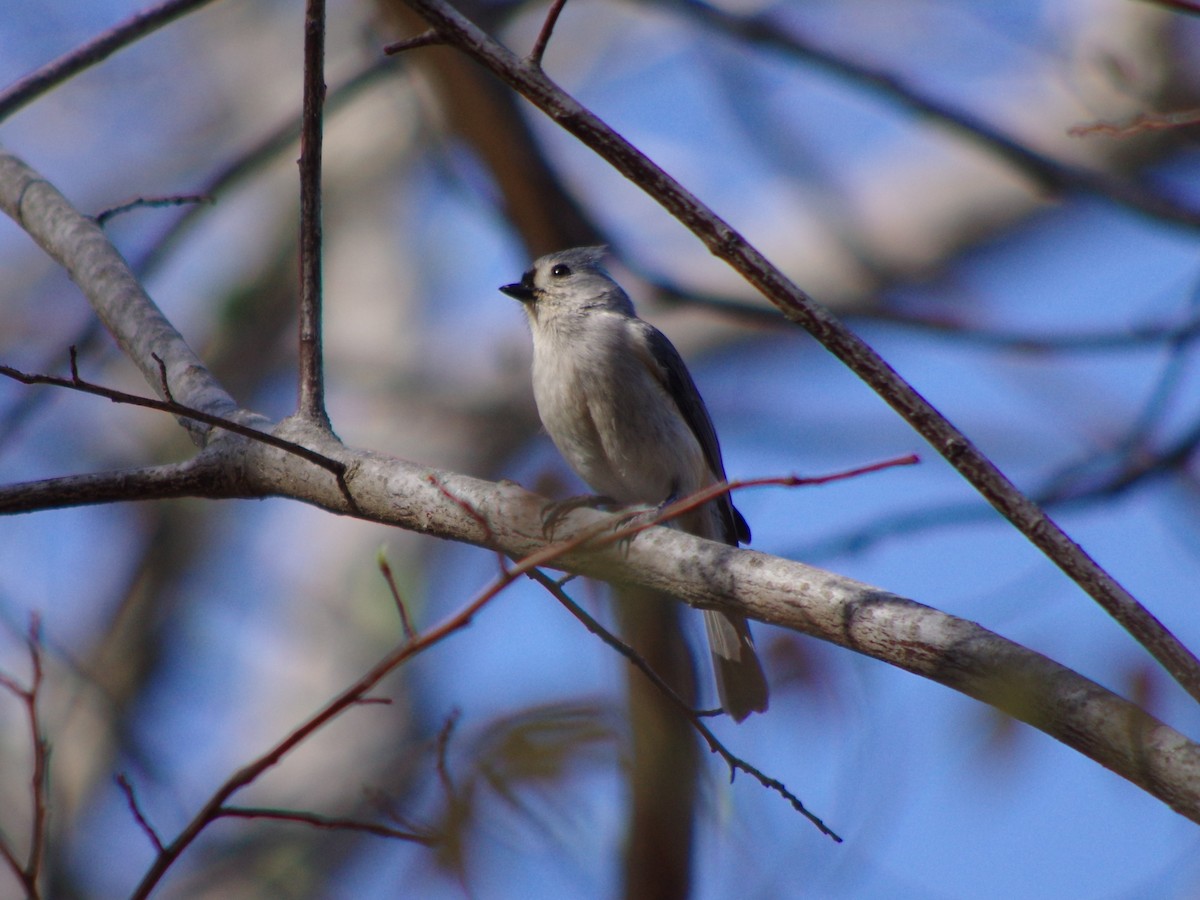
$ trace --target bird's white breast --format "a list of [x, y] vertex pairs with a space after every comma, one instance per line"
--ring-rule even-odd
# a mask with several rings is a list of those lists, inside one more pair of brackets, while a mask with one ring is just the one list
[[673, 494], [684, 495], [708, 482], [707, 466], [697, 440], [635, 342], [642, 340], [628, 317], [594, 311], [583, 321], [570, 318], [536, 325], [533, 382], [539, 414], [548, 433], [573, 469], [596, 491], [623, 503], [660, 503]]

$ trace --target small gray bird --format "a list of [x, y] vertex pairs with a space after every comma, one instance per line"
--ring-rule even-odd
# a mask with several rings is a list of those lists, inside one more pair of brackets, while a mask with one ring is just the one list
[[[599, 494], [623, 504], [658, 504], [685, 496], [725, 478], [718, 438], [705, 405], [679, 353], [662, 333], [637, 317], [627, 293], [601, 268], [605, 247], [583, 247], [542, 256], [517, 282], [499, 289], [523, 303], [531, 328], [534, 346], [533, 387], [540, 418], [556, 446], [574, 470]], [[745, 617], [706, 610], [704, 616], [721, 705], [737, 722], [768, 707], [768, 689]], [[749, 526], [725, 495], [678, 519], [679, 527], [690, 533], [734, 546], [750, 539]]]

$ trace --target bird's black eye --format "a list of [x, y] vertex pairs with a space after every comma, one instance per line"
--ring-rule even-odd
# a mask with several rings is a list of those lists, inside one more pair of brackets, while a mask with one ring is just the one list
[[554, 277], [559, 278], [564, 278], [571, 275], [571, 271], [570, 267], [564, 264], [558, 264], [553, 267], [550, 274]]

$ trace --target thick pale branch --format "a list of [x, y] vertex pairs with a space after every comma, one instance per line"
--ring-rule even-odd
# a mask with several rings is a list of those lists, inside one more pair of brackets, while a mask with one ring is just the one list
[[[652, 528], [628, 544], [602, 546], [606, 525], [621, 520], [581, 507], [558, 522], [560, 535], [592, 530], [600, 535], [590, 549], [576, 549], [555, 556], [553, 564], [565, 571], [652, 589], [699, 607], [724, 609], [817, 637], [921, 675], [994, 706], [1034, 726], [1138, 785], [1193, 821], [1200, 822], [1200, 747], [1135, 706], [1069, 669], [974, 624], [830, 572], [748, 550], [739, 550], [664, 528]], [[346, 465], [345, 482], [357, 508], [352, 509], [336, 477], [293, 453], [239, 437], [238, 482], [199, 477], [175, 496], [286, 496], [338, 513], [497, 550], [523, 560], [551, 546], [543, 524], [548, 501], [509, 482], [499, 485], [371, 452], [345, 448], [320, 427], [294, 417], [278, 426], [273, 433]], [[152, 485], [164, 469], [112, 477], [104, 488], [90, 488], [82, 478], [77, 503], [117, 499], [122, 487], [139, 477]], [[0, 490], [0, 512], [29, 511], [28, 490], [56, 492], [53, 505], [62, 505], [64, 480], [38, 488], [15, 486]], [[145, 498], [144, 485], [125, 490], [124, 500]]]
[[[568, 553], [554, 562], [566, 571], [653, 588], [698, 606], [722, 608], [824, 639], [931, 679], [994, 706], [1034, 726], [1135, 783], [1192, 820], [1200, 823], [1200, 747], [1135, 706], [1069, 669], [974, 624], [852, 580], [798, 563], [702, 540], [670, 529], [654, 528], [625, 546]], [[522, 558], [547, 545], [542, 526], [545, 500], [509, 483], [501, 486], [360, 451], [346, 451], [348, 485], [365, 516], [405, 528], [489, 547]], [[306, 500], [345, 513], [342, 497], [329, 473], [319, 473]], [[565, 517], [561, 529], [596, 527], [606, 516], [582, 508]], [[257, 451], [280, 466], [271, 478], [302, 466], [301, 461], [266, 447]], [[274, 466], [266, 459], [254, 470], [270, 475]], [[334, 456], [331, 448], [313, 447]]]
[[806, 294], [727, 223], [633, 145], [549, 79], [540, 68], [522, 60], [475, 25], [444, 0], [404, 0], [450, 43], [481, 63], [655, 200], [790, 319], [800, 325], [874, 390], [1003, 515], [1139, 641], [1194, 699], [1200, 700], [1200, 660], [1016, 486], [979, 449], [868, 345], [827, 309]]
[[[162, 393], [164, 373], [175, 401], [206, 413], [229, 418], [236, 412], [237, 406], [146, 293], [128, 265], [93, 219], [78, 212], [54, 187], [16, 157], [0, 149], [0, 208], [22, 227], [44, 251], [66, 269], [111, 334], [156, 392]], [[203, 446], [210, 428], [194, 421], [183, 421], [194, 442]]]

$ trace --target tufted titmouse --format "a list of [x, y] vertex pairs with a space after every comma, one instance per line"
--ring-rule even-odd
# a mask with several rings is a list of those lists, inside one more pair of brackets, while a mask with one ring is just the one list
[[[703, 401], [679, 353], [662, 333], [637, 317], [629, 297], [601, 266], [604, 247], [583, 247], [542, 256], [517, 282], [499, 288], [524, 304], [534, 342], [533, 387], [540, 418], [556, 446], [575, 471], [597, 492], [622, 504], [656, 504], [686, 496], [725, 477], [717, 436]], [[737, 721], [768, 707], [768, 690], [746, 619], [705, 609], [704, 616], [721, 706]], [[750, 539], [749, 526], [725, 495], [676, 520], [684, 531], [735, 546]]]

